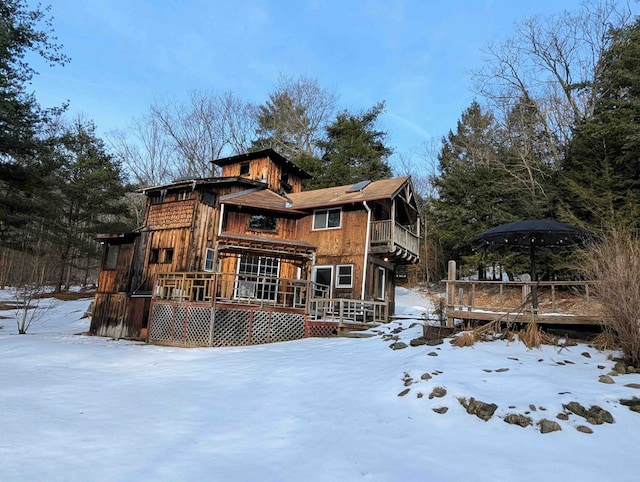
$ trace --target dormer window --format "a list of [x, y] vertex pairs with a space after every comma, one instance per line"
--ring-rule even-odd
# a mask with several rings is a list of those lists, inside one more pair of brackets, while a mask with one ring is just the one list
[[249, 167], [250, 163], [249, 162], [245, 162], [245, 163], [240, 164], [240, 176], [250, 175], [249, 174]]
[[249, 229], [275, 232], [277, 227], [277, 222], [276, 217], [259, 214], [261, 215], [251, 215], [249, 223]]

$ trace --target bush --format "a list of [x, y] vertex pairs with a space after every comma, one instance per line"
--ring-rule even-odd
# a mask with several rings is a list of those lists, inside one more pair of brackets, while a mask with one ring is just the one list
[[594, 281], [593, 289], [603, 308], [603, 318], [610, 321], [603, 326], [603, 330], [610, 331], [616, 343], [622, 351], [627, 362], [635, 366], [640, 366], [640, 238], [628, 229], [616, 229], [607, 235], [601, 244], [594, 245], [585, 251], [584, 275], [587, 280]]

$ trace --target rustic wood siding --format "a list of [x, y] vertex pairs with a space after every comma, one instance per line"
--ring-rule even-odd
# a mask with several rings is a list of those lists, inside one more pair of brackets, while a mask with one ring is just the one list
[[189, 200], [166, 202], [159, 204], [149, 204], [148, 211], [147, 225], [152, 229], [162, 229], [189, 226], [191, 225], [194, 210], [195, 200], [190, 198]]
[[191, 237], [191, 243], [189, 247], [186, 264], [187, 264], [186, 271], [202, 271], [204, 268], [204, 261], [207, 248], [214, 248], [217, 231], [219, 223], [219, 209], [213, 207], [202, 203], [197, 203], [195, 207], [193, 222], [193, 234]]
[[[269, 188], [277, 192], [281, 189], [282, 167], [272, 161], [267, 157], [248, 161], [244, 161], [223, 166], [221, 175], [224, 177], [244, 177], [253, 180], [264, 180]], [[288, 183], [292, 188], [292, 192], [298, 192], [302, 191], [302, 180], [290, 171], [288, 174]], [[248, 174], [240, 175], [241, 165], [249, 163], [249, 170]]]
[[112, 270], [108, 270], [102, 269], [99, 274], [98, 285], [98, 291], [103, 293], [114, 292], [129, 291], [130, 287], [130, 272], [133, 260], [135, 249], [135, 243], [130, 243], [118, 244], [118, 256], [116, 269]]
[[[234, 211], [230, 209], [227, 210], [224, 231], [237, 234], [244, 234], [268, 238], [287, 239], [291, 240], [296, 239], [297, 227], [296, 220], [284, 217], [277, 217], [277, 213], [253, 213], [246, 211]], [[263, 214], [272, 215], [277, 218], [276, 231], [269, 231], [250, 229], [249, 224], [250, 218], [252, 214]]]

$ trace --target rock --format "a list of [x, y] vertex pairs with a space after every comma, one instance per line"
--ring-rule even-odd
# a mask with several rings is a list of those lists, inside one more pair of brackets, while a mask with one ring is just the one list
[[437, 356], [439, 355], [435, 352], [432, 352], [428, 353], [428, 356]]
[[536, 411], [537, 409], [535, 405], [531, 404], [530, 403], [529, 408], [532, 411]]
[[418, 392], [416, 396], [417, 398], [421, 398], [425, 395], [421, 392]]
[[494, 370], [498, 373], [502, 373], [505, 372], [509, 370], [509, 368], [501, 368]]
[[429, 399], [433, 399], [435, 397], [440, 398], [444, 397], [447, 393], [446, 388], [442, 387], [435, 387], [432, 391], [429, 396]]
[[427, 339], [423, 337], [419, 337], [414, 339], [413, 338], [410, 342], [410, 345], [413, 347], [425, 345], [427, 343]]
[[573, 361], [569, 360], [564, 360], [564, 363], [567, 364], [575, 364]]
[[612, 414], [608, 411], [596, 405], [590, 407], [587, 413], [586, 420], [590, 423], [595, 425], [599, 425], [605, 423], [609, 423], [611, 424], [615, 422]]
[[484, 369], [482, 370], [488, 373], [490, 373], [494, 370], [488, 369]]
[[404, 390], [397, 394], [399, 395], [396, 396], [401, 397], [402, 397], [406, 395], [410, 392], [410, 389], [408, 388]]
[[590, 358], [591, 358], [591, 357], [590, 353], [586, 352], [584, 352], [581, 354], [583, 357]]
[[410, 377], [409, 379], [405, 379], [404, 382], [404, 386], [407, 387], [411, 385], [412, 383], [413, 385], [413, 381]]
[[468, 401], [464, 398], [459, 399], [460, 402], [469, 414], [475, 415], [479, 418], [485, 421], [489, 420], [493, 415], [498, 407], [497, 405], [492, 403], [490, 404], [477, 400], [472, 397]]
[[557, 414], [556, 417], [557, 419], [565, 421], [569, 419], [569, 418], [568, 414], [564, 413], [565, 412], [561, 412]]
[[537, 424], [540, 428], [540, 432], [543, 434], [562, 430], [560, 425], [557, 422], [546, 419], [541, 419]]
[[599, 377], [599, 381], [600, 383], [611, 384], [615, 384], [615, 382], [612, 377], [611, 377], [607, 375], [602, 375]]
[[602, 370], [603, 369], [607, 368], [603, 365], [597, 365], [597, 368]]
[[623, 386], [630, 388], [636, 389], [640, 389], [640, 384], [636, 383], [628, 383], [630, 384], [626, 384]]
[[588, 434], [592, 434], [593, 432], [593, 430], [592, 429], [588, 427], [583, 425], [580, 425], [575, 428], [580, 432]]
[[625, 406], [628, 406], [630, 410], [640, 413], [640, 398], [635, 397], [635, 396], [630, 399], [622, 399], [621, 398], [620, 403]]
[[432, 376], [428, 373], [424, 373], [421, 375], [421, 379], [424, 380], [428, 380], [432, 378]]
[[613, 371], [614, 371], [620, 374], [626, 374], [627, 372], [626, 365], [624, 362], [620, 361], [618, 361], [614, 366]]
[[542, 411], [546, 411], [547, 410], [546, 407], [542, 406], [539, 406], [538, 409]]
[[556, 362], [557, 365], [565, 366], [566, 364], [563, 362]]
[[572, 401], [567, 404], [563, 404], [563, 408], [564, 408], [574, 414], [580, 416], [584, 418], [586, 418], [587, 414], [587, 409], [579, 403], [574, 401]]
[[440, 414], [444, 414], [448, 411], [448, 407], [444, 406], [446, 407], [441, 407], [431, 409], [436, 413]]
[[393, 350], [397, 350], [404, 349], [408, 347], [408, 345], [403, 342], [396, 342], [388, 346]]
[[532, 419], [526, 415], [516, 414], [509, 414], [502, 419], [507, 423], [521, 426], [522, 427], [526, 427], [532, 424]]
[[519, 359], [515, 357], [508, 357], [508, 359], [516, 361], [519, 361]]
[[636, 368], [633, 366], [628, 366], [627, 368], [627, 372], [630, 374], [632, 374], [636, 373]]
[[429, 346], [436, 346], [444, 343], [445, 342], [441, 339], [432, 339], [430, 340], [429, 340], [425, 343]]
[[563, 405], [563, 407], [573, 413], [586, 419], [586, 421], [592, 424], [597, 425], [605, 423], [614, 423], [614, 420], [610, 412], [607, 411], [596, 405], [590, 407], [588, 410], [583, 406], [577, 402], [570, 402], [570, 403]]
[[394, 329], [391, 332], [391, 333], [396, 334], [400, 333], [404, 330], [403, 329], [402, 327], [398, 327]]

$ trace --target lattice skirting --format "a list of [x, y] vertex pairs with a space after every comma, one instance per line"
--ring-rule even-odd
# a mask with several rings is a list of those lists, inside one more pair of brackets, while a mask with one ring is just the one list
[[338, 330], [338, 324], [334, 322], [313, 322], [309, 321], [307, 326], [308, 328], [308, 332], [307, 336], [312, 337], [326, 337], [337, 336]]
[[233, 346], [257, 344], [291, 340], [303, 338], [305, 334], [303, 314], [295, 313], [234, 308], [214, 309], [213, 328], [211, 330], [212, 310], [210, 306], [164, 302], [154, 302], [150, 318], [149, 342], [186, 346]]

